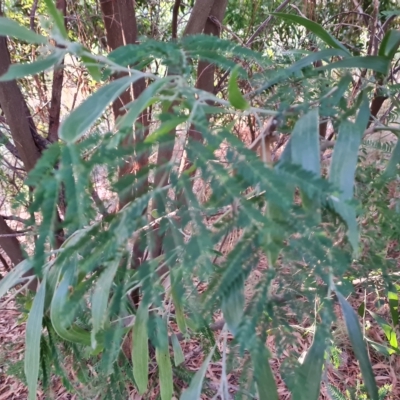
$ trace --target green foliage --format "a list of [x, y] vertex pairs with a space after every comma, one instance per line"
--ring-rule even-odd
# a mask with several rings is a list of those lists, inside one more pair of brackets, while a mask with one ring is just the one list
[[[289, 310], [297, 320], [311, 316], [315, 321], [314, 341], [302, 364], [295, 355], [287, 360], [289, 386], [294, 399], [318, 399], [332, 322], [334, 318], [332, 291], [337, 295], [368, 394], [375, 400], [380, 398], [357, 316], [343, 294], [356, 276], [378, 271], [373, 261], [377, 259], [381, 275], [386, 277], [391, 265], [378, 254], [360, 251], [358, 219], [361, 205], [366, 220], [373, 218], [369, 209], [373, 195], [382, 214], [382, 231], [361, 230], [361, 238], [398, 235], [393, 212], [384, 208], [385, 185], [396, 175], [398, 158], [395, 149], [387, 177], [373, 169], [358, 170], [359, 150], [369, 119], [369, 82], [351, 108], [348, 68], [364, 68], [386, 74], [397, 47], [397, 36], [389, 37], [380, 56], [353, 56], [338, 40], [314, 21], [278, 13], [280, 18], [303, 25], [333, 49], [282, 56], [274, 65], [259, 54], [226, 40], [199, 35], [168, 43], [150, 40], [117, 49], [106, 58], [91, 56], [79, 44], [66, 42], [66, 50], [88, 65], [91, 59], [105, 83], [65, 118], [59, 131], [62, 142], [48, 147], [25, 183], [34, 189], [30, 212], [40, 214], [40, 224], [30, 223], [37, 233], [34, 255], [0, 281], [1, 296], [11, 289], [32, 266], [41, 283], [28, 317], [25, 370], [31, 398], [34, 394], [38, 375], [45, 388], [54, 372], [71, 392], [78, 391], [63, 369], [62, 355], [70, 354], [74, 370], [86, 388], [102, 398], [123, 398], [130, 382], [142, 394], [152, 385], [153, 360], [157, 366], [161, 399], [180, 394], [173, 384], [174, 376], [190, 376], [180, 365], [184, 358], [174, 331], [177, 327], [186, 337], [199, 337], [208, 356], [181, 395], [181, 400], [200, 398], [203, 386], [208, 390], [205, 378], [209, 363], [220, 358], [216, 338], [208, 326], [214, 315], [222, 310], [227, 327], [234, 336], [230, 348], [239, 350], [238, 358], [251, 360], [254, 372], [245, 384], [256, 389], [261, 400], [279, 398], [265, 343], [267, 334], [273, 333], [278, 355], [292, 340], [294, 327], [287, 317]], [[268, 117], [275, 115], [281, 130], [292, 135], [278, 165], [267, 165], [220, 120], [221, 113], [234, 118], [253, 115], [261, 132]], [[202, 136], [201, 142], [188, 135], [183, 146], [192, 168], [180, 172], [174, 159], [150, 163], [134, 174], [118, 178], [114, 172], [128, 160], [138, 164], [157, 149], [174, 145], [176, 139], [169, 134], [176, 127], [187, 130], [191, 127]], [[97, 135], [90, 131], [109, 106], [123, 91], [142, 77], [148, 81], [147, 89], [127, 107], [124, 116], [116, 121], [116, 131]], [[223, 72], [231, 72], [227, 99], [200, 90], [193, 83], [192, 64], [201, 60], [212, 60]], [[110, 172], [105, 179], [113, 196], [124, 204], [116, 213], [100, 216], [91, 192], [94, 170], [101, 168]], [[319, 117], [329, 116], [338, 133], [328, 178], [320, 169]], [[242, 60], [257, 72], [248, 79], [255, 89], [245, 100], [237, 81]], [[247, 280], [265, 256], [269, 263], [248, 301], [244, 294]], [[1, 18], [0, 33], [11, 26], [14, 36], [40, 44], [43, 38]], [[147, 137], [137, 119], [141, 112], [151, 105], [155, 126]], [[208, 191], [204, 199], [192, 189], [196, 171]], [[13, 77], [38, 72], [37, 65], [13, 67]], [[66, 212], [63, 219], [56, 218], [60, 196], [65, 196]], [[122, 342], [132, 334], [131, 360], [122, 350]], [[159, 62], [171, 73], [166, 78], [150, 71]], [[221, 247], [227, 236], [240, 236], [231, 249]], [[308, 69], [314, 61], [337, 59], [317, 69]], [[131, 74], [107, 81], [114, 71], [126, 73], [129, 66]], [[66, 240], [56, 249], [56, 236], [62, 229]], [[50, 14], [61, 31], [59, 14], [50, 7]], [[175, 369], [171, 362], [169, 350], [170, 339], [174, 352]], [[216, 151], [224, 147], [225, 159], [217, 159]], [[92, 364], [96, 379], [86, 370], [86, 363]], [[166, 176], [165, 184], [155, 184], [157, 176]], [[200, 294], [196, 281], [207, 286]], [[156, 242], [161, 241], [162, 252], [156, 253]], [[283, 96], [278, 108], [274, 105], [278, 96]], [[396, 312], [392, 295], [392, 315]], [[397, 346], [391, 336], [388, 344]], [[46, 332], [39, 336], [42, 325]], [[363, 265], [355, 274], [357, 264]]]
[[[344, 395], [338, 388], [334, 386], [329, 384], [328, 387], [329, 394], [332, 400], [363, 400], [368, 398], [364, 388], [360, 385], [354, 388], [350, 388], [346, 390]], [[379, 395], [378, 400], [385, 400], [387, 397], [391, 390], [391, 385], [386, 384], [379, 389]]]

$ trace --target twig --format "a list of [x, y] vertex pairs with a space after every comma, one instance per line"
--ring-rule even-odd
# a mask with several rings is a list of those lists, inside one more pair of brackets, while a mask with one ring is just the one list
[[177, 39], [177, 29], [178, 23], [179, 9], [181, 2], [181, 0], [175, 0], [174, 7], [173, 5], [172, 22], [172, 37], [173, 39]]
[[38, 4], [38, 0], [34, 0], [30, 14], [30, 28], [33, 32], [35, 27], [34, 24], [35, 16]]
[[13, 237], [22, 236], [26, 236], [26, 233], [31, 232], [31, 230], [25, 230], [20, 232], [9, 234], [0, 234], [0, 238], [7, 237]]
[[20, 222], [24, 224], [28, 224], [29, 222], [29, 220], [21, 218], [22, 217], [12, 216], [8, 216], [0, 215], [3, 219], [8, 220], [10, 220]]
[[6, 271], [9, 272], [11, 271], [11, 268], [1, 253], [0, 254], [0, 260], [2, 263]]
[[[256, 30], [253, 34], [247, 41], [244, 45], [246, 47], [251, 47], [251, 46], [258, 35], [264, 30], [265, 30], [274, 17], [273, 16], [269, 16]], [[228, 76], [230, 72], [229, 68], [221, 78], [216, 86], [214, 90], [214, 94], [218, 93], [221, 89], [221, 87], [224, 82]], [[274, 10], [274, 13], [280, 11], [285, 8], [288, 4], [290, 0], [286, 0]]]
[[[269, 16], [256, 30], [246, 43], [245, 45], [246, 47], [250, 47], [254, 41], [257, 36], [264, 30], [265, 30], [274, 17], [273, 16]], [[290, 0], [286, 0], [280, 4], [274, 11], [274, 13], [277, 12], [281, 11], [283, 9], [288, 5]]]

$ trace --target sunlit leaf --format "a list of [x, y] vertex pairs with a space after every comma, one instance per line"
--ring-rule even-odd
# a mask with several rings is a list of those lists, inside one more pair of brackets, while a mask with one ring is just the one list
[[29, 314], [26, 326], [25, 351], [24, 369], [29, 392], [29, 400], [36, 400], [39, 373], [40, 351], [40, 344], [42, 332], [42, 323], [44, 308], [46, 282], [45, 278], [41, 283], [38, 291], [33, 301], [32, 307]]
[[148, 342], [148, 330], [147, 326], [148, 322], [149, 314], [147, 305], [142, 301], [139, 306], [137, 312], [133, 329], [132, 340], [133, 338], [132, 354], [133, 374], [140, 394], [146, 393], [148, 382], [149, 347]]
[[224, 297], [221, 308], [227, 325], [229, 329], [232, 333], [235, 336], [243, 315], [244, 309], [245, 298], [244, 297], [244, 283], [240, 284], [238, 281], [237, 286], [234, 290], [231, 290], [228, 296]]
[[389, 59], [387, 57], [375, 56], [353, 56], [339, 61], [322, 66], [316, 69], [316, 71], [320, 71], [336, 69], [350, 68], [367, 69], [386, 74], [388, 70], [390, 63]]
[[4, 17], [0, 17], [0, 36], [8, 36], [16, 38], [24, 41], [28, 43], [39, 44], [47, 44], [47, 38], [32, 31], [22, 26], [18, 23], [10, 19]]
[[234, 107], [239, 110], [245, 110], [249, 108], [249, 104], [243, 96], [238, 86], [237, 80], [238, 76], [238, 71], [239, 69], [240, 68], [236, 67], [232, 70], [228, 85], [228, 97], [230, 104]]
[[185, 361], [185, 359], [181, 346], [177, 337], [173, 332], [171, 339], [173, 348], [174, 358], [174, 362], [175, 366], [179, 366], [181, 364]]
[[384, 332], [388, 342], [391, 348], [390, 353], [390, 354], [395, 353], [400, 353], [398, 345], [397, 337], [395, 329], [385, 320], [373, 311], [369, 311], [370, 314], [375, 320]]
[[200, 368], [193, 377], [189, 386], [181, 395], [180, 400], [190, 400], [199, 399], [201, 395], [201, 392], [204, 378], [207, 371], [208, 366], [215, 351], [215, 346], [203, 362]]
[[173, 391], [173, 382], [172, 367], [169, 352], [168, 346], [161, 348], [156, 346], [156, 359], [158, 367], [159, 373], [159, 378], [161, 398], [163, 400], [168, 400], [172, 399]]
[[334, 48], [341, 49], [349, 55], [351, 54], [346, 47], [333, 36], [325, 30], [322, 26], [315, 22], [303, 17], [294, 14], [278, 13], [273, 13], [272, 14], [285, 20], [299, 24], [303, 26], [314, 34], [330, 46]]
[[56, 51], [46, 58], [35, 61], [30, 63], [18, 64], [11, 64], [8, 70], [5, 74], [0, 77], [0, 81], [8, 81], [21, 78], [26, 76], [35, 75], [43, 71], [45, 71], [56, 64], [61, 61], [64, 55], [64, 51]]
[[263, 344], [260, 344], [253, 349], [252, 348], [251, 354], [252, 362], [254, 366], [254, 372], [259, 398], [261, 400], [279, 400], [276, 383], [269, 362], [269, 358], [268, 351]]
[[388, 291], [388, 296], [389, 306], [393, 324], [393, 326], [397, 326], [399, 323], [399, 300], [397, 292]]
[[390, 357], [391, 354], [395, 353], [392, 349], [387, 346], [380, 343], [378, 343], [368, 338], [366, 338], [367, 343], [376, 351], [381, 354], [387, 357]]
[[351, 306], [339, 291], [335, 291], [341, 307], [352, 347], [357, 359], [359, 362], [361, 371], [364, 379], [364, 383], [369, 395], [372, 400], [379, 400], [378, 390], [372, 368], [363, 337], [358, 319], [356, 314]]
[[32, 268], [32, 264], [30, 260], [24, 260], [14, 267], [12, 271], [8, 272], [0, 281], [0, 299], [12, 288], [20, 282], [23, 275], [27, 272]]
[[57, 8], [54, 1], [52, 0], [45, 0], [46, 7], [49, 14], [57, 27], [57, 28], [61, 35], [64, 39], [67, 39], [68, 37], [67, 31], [65, 27], [64, 17], [61, 11], [57, 9]]
[[116, 99], [122, 92], [128, 88], [130, 84], [131, 84], [141, 77], [136, 75], [134, 76], [127, 76], [113, 81], [103, 86], [92, 95], [69, 114], [69, 115], [63, 122], [60, 127], [59, 136], [68, 143], [73, 143], [80, 139], [102, 114], [108, 105]]
[[297, 383], [292, 392], [293, 400], [318, 400], [320, 393], [320, 386], [322, 377], [323, 367], [325, 356], [325, 351], [327, 347], [326, 332], [322, 326], [317, 326], [313, 342], [309, 350], [302, 365], [299, 367]]

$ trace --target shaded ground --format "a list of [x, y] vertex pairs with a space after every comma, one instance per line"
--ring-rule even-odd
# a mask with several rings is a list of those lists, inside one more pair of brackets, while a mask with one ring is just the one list
[[[0, 321], [0, 400], [27, 400], [27, 392], [26, 388], [19, 378], [23, 376], [23, 364], [25, 323], [19, 320], [20, 314], [14, 301], [5, 297], [5, 306], [1, 308]], [[361, 378], [358, 364], [353, 354], [342, 319], [339, 317], [334, 328], [334, 340], [338, 350], [337, 357], [338, 366], [330, 365], [326, 373], [326, 381], [322, 385], [320, 399], [329, 399], [326, 382], [343, 392], [348, 388], [357, 386]], [[282, 357], [277, 358], [273, 335], [268, 337], [267, 345], [272, 354], [271, 364], [278, 387], [279, 399], [290, 399], [289, 393], [280, 375], [279, 371], [285, 358], [293, 352], [297, 354], [305, 354], [312, 342], [313, 335], [304, 328], [308, 327], [300, 325], [296, 335], [297, 341], [285, 351]], [[400, 357], [396, 356], [386, 357], [376, 352], [370, 346], [369, 350], [377, 383], [381, 386], [388, 384], [392, 385], [392, 390], [387, 399], [400, 399], [400, 383], [397, 377], [400, 376]], [[189, 341], [181, 343], [185, 358], [185, 367], [192, 371], [197, 371], [200, 367], [204, 356], [201, 343], [194, 339]], [[66, 393], [59, 380], [52, 380], [51, 393], [46, 397], [42, 392], [38, 392], [38, 399], [54, 399], [67, 400], [78, 399], [78, 395], [71, 395]], [[214, 362], [209, 365], [207, 373], [208, 387], [212, 390], [217, 390], [220, 383], [222, 368], [222, 362]], [[261, 277], [266, 267], [261, 263], [251, 275], [246, 286], [246, 297], [250, 297], [254, 286]], [[379, 343], [385, 344], [385, 337], [383, 331], [371, 321], [363, 325], [372, 324], [366, 333], [369, 338]], [[376, 295], [372, 294], [366, 297], [368, 309], [373, 309], [387, 320], [390, 320], [389, 306], [383, 305], [380, 310], [375, 310]], [[228, 374], [229, 389], [233, 395], [239, 388], [239, 369]], [[365, 295], [363, 290], [357, 290], [350, 301], [356, 309], [363, 300]], [[149, 398], [156, 398], [158, 394], [158, 388], [155, 384]], [[142, 398], [132, 390], [130, 399], [138, 400]], [[176, 383], [180, 387], [184, 386], [178, 379]], [[218, 343], [222, 353], [222, 339]], [[218, 331], [214, 333], [217, 338], [222, 332]], [[203, 399], [212, 398], [205, 395]]]
[[[23, 376], [23, 366], [25, 323], [19, 320], [20, 316], [17, 305], [9, 298], [5, 297], [0, 304], [0, 400], [12, 400], [27, 399], [27, 390], [22, 382]], [[325, 374], [325, 381], [322, 385], [320, 399], [328, 399], [327, 387], [328, 383], [343, 393], [349, 388], [356, 388], [361, 381], [361, 377], [358, 363], [353, 354], [339, 308], [336, 309], [338, 317], [334, 327], [335, 355]], [[311, 345], [314, 336], [309, 330], [309, 321], [296, 321], [298, 328], [295, 334], [296, 340], [291, 346], [287, 348], [282, 357], [278, 357], [273, 336], [268, 336], [267, 345], [272, 355], [270, 362], [278, 387], [279, 399], [290, 399], [289, 392], [283, 381], [279, 372], [286, 357], [295, 354], [305, 354]], [[387, 399], [400, 399], [400, 383], [397, 377], [400, 376], [400, 357], [393, 355], [389, 357], [384, 356], [369, 347], [370, 356], [376, 380], [379, 386], [387, 384], [392, 385], [392, 389]], [[378, 299], [376, 293], [372, 293], [366, 296], [361, 286], [356, 287], [350, 302], [356, 310], [364, 300], [368, 309], [376, 312], [387, 321], [391, 320], [388, 306], [384, 298]], [[203, 362], [204, 354], [202, 344], [196, 339], [181, 343], [185, 358], [184, 367], [192, 371], [197, 371]], [[383, 345], [387, 343], [384, 333], [380, 327], [370, 318], [362, 321], [362, 327], [366, 329], [366, 336], [372, 340]], [[79, 399], [77, 395], [68, 395], [58, 379], [53, 379], [51, 387], [51, 393], [46, 398], [41, 391], [37, 394], [39, 399], [47, 398], [65, 400]], [[222, 362], [212, 362], [207, 370], [208, 387], [213, 391], [217, 390], [220, 384], [222, 372]], [[267, 266], [265, 260], [260, 262], [258, 266], [251, 274], [246, 284], [246, 298], [250, 299], [254, 291], [254, 287], [261, 278]], [[239, 388], [240, 368], [229, 373], [227, 377], [230, 392], [235, 393]], [[238, 237], [230, 237], [225, 244], [225, 251], [232, 247], [236, 241]], [[150, 400], [157, 398], [159, 391], [156, 383], [149, 396]], [[132, 389], [130, 399], [138, 400], [142, 398]], [[101, 183], [98, 189], [101, 198], [107, 198], [107, 193], [102, 191]], [[184, 387], [183, 383], [177, 379], [176, 383], [178, 387]], [[219, 340], [218, 345], [221, 352], [223, 340]], [[217, 330], [214, 337], [219, 338], [221, 332]], [[399, 259], [399, 254], [392, 254], [392, 258]], [[377, 301], [381, 300], [382, 306], [377, 308]], [[249, 138], [240, 138], [247, 143]], [[206, 197], [206, 188], [202, 194]], [[203, 399], [212, 398], [205, 395]], [[112, 202], [106, 205], [112, 207]], [[216, 315], [216, 321], [221, 317]], [[0, 273], [4, 273], [0, 266]], [[155, 373], [152, 378], [156, 379]]]

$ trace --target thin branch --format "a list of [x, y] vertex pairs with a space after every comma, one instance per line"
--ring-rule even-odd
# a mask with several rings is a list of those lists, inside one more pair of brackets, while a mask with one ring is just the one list
[[6, 220], [10, 220], [20, 222], [24, 224], [28, 224], [29, 222], [29, 220], [25, 219], [15, 216], [7, 216], [1, 215], [2, 218]]
[[0, 234], [0, 238], [15, 237], [22, 236], [26, 236], [27, 232], [33, 232], [29, 229], [30, 230], [24, 230], [19, 232], [7, 234]]
[[7, 272], [10, 272], [11, 271], [11, 267], [10, 266], [7, 262], [2, 254], [0, 252], [0, 260], [4, 267]]
[[[264, 30], [265, 30], [274, 17], [273, 16], [269, 16], [256, 30], [246, 43], [245, 45], [246, 47], [250, 47], [254, 41], [257, 36]], [[285, 8], [288, 4], [289, 4], [290, 0], [286, 0], [274, 10], [274, 12], [278, 12]]]
[[[244, 45], [246, 47], [251, 47], [251, 46], [258, 35], [267, 28], [270, 23], [273, 19], [274, 18], [273, 16], [269, 16], [256, 30], [253, 34], [247, 41]], [[227, 78], [230, 72], [228, 69], [220, 79], [214, 90], [214, 94], [217, 94], [221, 89], [222, 85]], [[289, 4], [290, 0], [286, 0], [274, 10], [274, 13], [277, 12], [281, 11], [283, 9]]]
[[381, 28], [381, 30], [385, 33], [390, 24], [396, 17], [396, 15], [393, 15], [389, 17], [383, 24]]
[[35, 25], [35, 16], [38, 5], [38, 0], [34, 0], [30, 14], [30, 28], [33, 32], [34, 31]]
[[175, 0], [172, 17], [172, 37], [173, 39], [177, 39], [177, 31], [178, 23], [179, 9], [181, 2], [181, 0]]
[[13, 145], [6, 135], [0, 130], [0, 140], [11, 154], [18, 159], [21, 160], [20, 156], [19, 156], [17, 148]]

